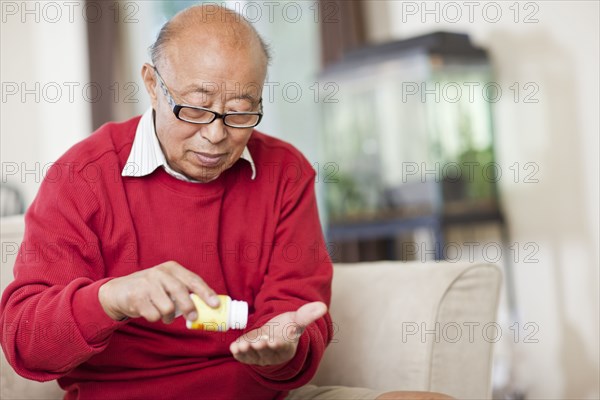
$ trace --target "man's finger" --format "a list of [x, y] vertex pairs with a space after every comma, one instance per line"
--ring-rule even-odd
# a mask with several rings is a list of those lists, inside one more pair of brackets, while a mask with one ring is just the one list
[[161, 313], [150, 300], [139, 303], [138, 310], [139, 316], [145, 319], [150, 322], [155, 322], [161, 319]]
[[250, 343], [250, 347], [258, 351], [260, 351], [267, 348], [269, 343], [269, 336], [267, 335], [262, 335], [259, 339]]
[[170, 323], [174, 317], [175, 309], [173, 302], [164, 290], [162, 286], [156, 284], [156, 288], [152, 289], [149, 300], [160, 313], [162, 320], [166, 323]]
[[241, 362], [248, 364], [258, 364], [260, 358], [259, 353], [249, 345], [246, 347], [238, 347], [237, 352], [233, 353], [235, 359]]
[[296, 311], [295, 320], [301, 330], [303, 330], [310, 324], [320, 318], [324, 316], [327, 312], [327, 306], [322, 302], [312, 302], [302, 306]]
[[168, 263], [173, 275], [183, 283], [188, 288], [190, 292], [195, 293], [207, 304], [212, 307], [219, 307], [220, 301], [215, 291], [211, 288], [208, 285], [201, 277], [177, 263], [177, 262], [172, 261]]

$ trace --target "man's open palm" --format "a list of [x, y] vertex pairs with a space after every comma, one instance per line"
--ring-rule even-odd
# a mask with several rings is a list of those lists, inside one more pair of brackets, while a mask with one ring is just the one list
[[299, 338], [308, 325], [325, 315], [328, 307], [322, 302], [313, 302], [304, 305], [294, 312], [287, 312], [274, 317], [261, 327], [248, 332], [231, 344], [230, 349], [235, 359], [243, 363], [264, 366], [282, 364], [292, 359], [296, 352]]

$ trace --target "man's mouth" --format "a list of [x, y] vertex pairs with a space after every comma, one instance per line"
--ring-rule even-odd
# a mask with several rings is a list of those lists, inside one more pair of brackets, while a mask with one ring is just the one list
[[200, 164], [207, 167], [213, 167], [219, 165], [223, 161], [226, 156], [226, 153], [213, 153], [193, 152]]

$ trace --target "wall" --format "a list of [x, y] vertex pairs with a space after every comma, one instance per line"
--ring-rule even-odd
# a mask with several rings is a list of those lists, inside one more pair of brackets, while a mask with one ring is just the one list
[[[516, 290], [521, 325], [533, 321], [540, 329], [533, 336], [539, 343], [525, 343], [522, 335], [534, 332], [523, 330], [514, 348], [514, 384], [525, 392], [528, 398], [551, 399], [590, 399], [599, 397], [599, 250], [598, 213], [599, 195], [598, 141], [599, 3], [589, 1], [487, 2], [440, 2], [368, 1], [369, 31], [373, 42], [404, 38], [440, 30], [468, 33], [476, 44], [489, 49], [498, 83], [503, 90], [502, 99], [494, 104], [496, 156], [504, 176], [499, 181], [503, 206], [508, 219], [511, 239], [521, 250], [514, 265]], [[534, 178], [538, 183], [527, 183], [524, 175], [533, 172], [537, 168]], [[512, 86], [516, 81], [521, 90], [517, 101]], [[532, 258], [533, 263], [523, 262], [534, 249], [540, 249]], [[514, 166], [517, 161], [521, 174], [516, 178]], [[524, 102], [528, 93], [536, 103]], [[526, 169], [524, 163], [535, 163]], [[524, 248], [530, 242], [536, 247]]]
[[88, 76], [86, 32], [81, 6], [74, 5], [70, 8], [46, 6], [41, 2], [1, 2], [2, 22], [0, 29], [1, 43], [0, 68], [1, 72], [0, 135], [0, 153], [2, 169], [2, 181], [20, 189], [24, 195], [27, 204], [31, 202], [49, 165], [73, 144], [90, 133], [90, 104], [100, 95], [90, 83]]

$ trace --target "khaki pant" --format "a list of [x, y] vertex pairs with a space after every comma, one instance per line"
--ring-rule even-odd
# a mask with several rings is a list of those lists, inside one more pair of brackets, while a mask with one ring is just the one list
[[290, 391], [286, 400], [306, 400], [310, 399], [323, 400], [373, 400], [386, 391], [378, 391], [364, 388], [360, 388], [339, 386], [325, 386], [305, 385], [303, 387]]

